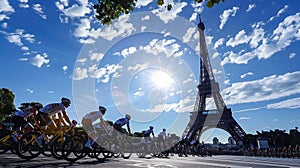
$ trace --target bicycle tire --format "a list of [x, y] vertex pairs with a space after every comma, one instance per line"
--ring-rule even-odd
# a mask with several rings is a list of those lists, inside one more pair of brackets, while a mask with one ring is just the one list
[[39, 132], [30, 132], [28, 133], [23, 135], [19, 142], [18, 142], [16, 150], [16, 153], [20, 158], [28, 160], [32, 159], [38, 156], [39, 156], [42, 151], [40, 147], [36, 144], [35, 139], [41, 135]]

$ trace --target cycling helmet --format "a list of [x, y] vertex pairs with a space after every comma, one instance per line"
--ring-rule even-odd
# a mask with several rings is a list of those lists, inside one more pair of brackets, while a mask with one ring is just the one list
[[31, 106], [38, 109], [43, 108], [43, 105], [40, 103], [36, 103]]
[[21, 103], [21, 106], [17, 108], [21, 109], [28, 108], [30, 104], [31, 103]]
[[126, 113], [125, 118], [126, 118], [130, 120], [131, 118], [131, 116], [127, 114]]
[[99, 106], [99, 110], [103, 110], [106, 111], [106, 108], [102, 106]]
[[163, 128], [163, 132], [167, 131], [165, 130], [167, 129]]
[[148, 127], [152, 130], [154, 127], [152, 126]]
[[70, 99], [66, 98], [63, 97], [61, 100], [62, 103], [66, 103], [71, 104], [71, 103]]

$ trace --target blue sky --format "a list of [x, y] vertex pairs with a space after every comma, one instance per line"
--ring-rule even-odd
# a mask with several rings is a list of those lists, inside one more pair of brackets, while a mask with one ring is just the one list
[[[83, 115], [90, 111], [97, 110], [98, 105], [104, 105], [109, 109], [104, 118], [114, 121], [127, 113], [132, 115], [132, 131], [142, 131], [152, 124], [158, 134], [164, 127], [171, 133], [181, 134], [189, 120], [188, 112], [192, 111], [196, 97], [199, 77], [199, 36], [197, 29], [199, 13], [206, 27], [205, 34], [214, 74], [220, 85], [223, 98], [228, 107], [232, 109], [233, 116], [246, 132], [254, 135], [257, 131], [275, 129], [288, 130], [300, 125], [299, 103], [300, 99], [300, 48], [300, 6], [297, 1], [287, 0], [232, 1], [227, 0], [209, 9], [203, 4], [195, 4], [191, 1], [165, 0], [173, 5], [173, 9], [167, 12], [164, 7], [157, 7], [154, 0], [138, 1], [137, 7], [133, 13], [121, 17], [108, 26], [101, 25], [95, 18], [91, 3], [97, 1], [79, 0], [75, 1], [63, 0], [48, 1], [26, 0], [1, 0], [0, 5], [0, 68], [0, 87], [12, 90], [15, 95], [15, 105], [25, 102], [36, 101], [46, 104], [60, 101], [60, 97], [69, 97], [73, 101], [72, 105], [67, 111], [72, 119], [80, 121]], [[215, 135], [224, 143], [230, 134], [218, 129], [213, 129], [204, 133], [201, 138], [210, 142]]]

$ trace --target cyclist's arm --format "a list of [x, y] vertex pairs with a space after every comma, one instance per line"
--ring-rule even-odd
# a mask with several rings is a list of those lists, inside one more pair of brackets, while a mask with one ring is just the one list
[[58, 116], [59, 122], [63, 124], [63, 126], [67, 126], [67, 125], [63, 118], [62, 117], [61, 113], [58, 113]]
[[153, 130], [151, 133], [153, 138], [155, 139], [155, 136]]
[[131, 131], [129, 123], [127, 123], [127, 129], [129, 133], [130, 135], [131, 133]]
[[100, 126], [104, 128], [106, 131], [108, 129], [108, 125], [107, 127], [105, 120], [102, 118], [100, 118]]
[[69, 125], [73, 125], [72, 124], [66, 112], [67, 111], [62, 111], [63, 116], [65, 120], [66, 120]]
[[40, 124], [38, 120], [35, 112], [33, 113], [32, 114], [34, 122], [35, 125], [39, 128], [40, 128]]

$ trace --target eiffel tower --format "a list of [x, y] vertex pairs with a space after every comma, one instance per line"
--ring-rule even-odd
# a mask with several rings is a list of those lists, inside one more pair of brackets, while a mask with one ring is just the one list
[[[227, 107], [222, 98], [220, 93], [219, 84], [215, 80], [210, 62], [206, 43], [204, 33], [205, 28], [204, 24], [200, 18], [200, 23], [198, 24], [198, 28], [200, 39], [200, 84], [196, 87], [198, 87], [198, 92], [196, 100], [194, 107], [193, 112], [190, 113], [190, 120], [182, 136], [186, 143], [189, 143], [193, 140], [199, 140], [202, 133], [211, 128], [218, 128], [222, 129], [226, 131], [231, 135], [238, 145], [242, 145], [242, 138], [246, 133], [235, 120], [232, 115], [231, 109]], [[208, 102], [214, 104], [209, 106]]]

